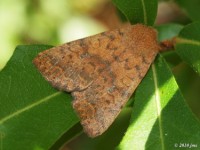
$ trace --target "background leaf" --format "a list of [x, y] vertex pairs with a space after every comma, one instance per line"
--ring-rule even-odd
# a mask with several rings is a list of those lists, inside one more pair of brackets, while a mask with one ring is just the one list
[[129, 122], [132, 110], [132, 107], [125, 107], [121, 112], [114, 122], [108, 129], [107, 131], [100, 136], [99, 136], [95, 138], [90, 138], [84, 133], [77, 139], [74, 141], [68, 144], [68, 149], [77, 150], [114, 150], [119, 143], [123, 136], [129, 124]]
[[[175, 37], [177, 37], [179, 33], [183, 27], [183, 26], [179, 24], [169, 23], [170, 24], [166, 24], [160, 25], [155, 27], [158, 32], [158, 41], [170, 40]], [[172, 68], [176, 66], [177, 65], [182, 62], [182, 60], [177, 54], [174, 50], [171, 50], [167, 51], [163, 53], [162, 54], [170, 67]]]
[[[182, 93], [188, 104], [197, 117], [199, 117], [200, 119], [200, 113], [199, 109], [200, 103], [199, 99], [200, 95], [199, 91], [200, 87], [200, 76], [196, 73], [186, 64], [183, 61], [179, 56], [174, 50], [170, 51], [169, 51], [162, 53], [167, 63], [171, 68], [175, 77], [179, 87], [182, 92]], [[183, 26], [178, 24], [170, 23], [169, 24], [165, 24], [157, 26], [156, 27], [157, 31], [158, 29], [158, 35], [159, 41], [161, 41], [173, 38], [174, 37], [178, 36], [179, 32], [183, 29]]]
[[200, 11], [200, 1], [198, 0], [175, 0], [175, 2], [179, 4], [184, 10], [191, 19], [195, 21], [196, 20], [200, 20], [199, 9]]
[[132, 24], [141, 23], [152, 26], [154, 23], [157, 13], [157, 0], [112, 0], [113, 2], [116, 6], [127, 18]]
[[50, 46], [21, 46], [17, 47], [13, 56], [7, 65], [0, 73], [0, 103], [1, 107], [0, 112], [0, 148], [4, 150], [19, 149], [27, 150], [48, 149], [57, 139], [74, 125], [78, 122], [78, 119], [73, 111], [71, 104], [71, 95], [63, 92], [60, 92], [51, 87], [49, 83], [45, 80], [37, 70], [32, 63], [33, 58], [41, 51], [50, 48]]
[[176, 45], [175, 47], [176, 51], [184, 61], [186, 61], [194, 70], [200, 74], [200, 22], [197, 22], [190, 24], [184, 27], [181, 31], [177, 39], [176, 40]]
[[200, 95], [200, 91], [199, 93], [200, 85], [200, 76], [195, 72], [194, 71], [189, 65], [183, 62], [173, 68], [173, 73], [175, 77], [181, 91], [184, 97], [187, 101], [188, 104], [197, 117], [200, 119], [200, 99], [199, 101]]
[[[200, 118], [200, 113], [199, 109], [200, 103], [199, 99], [200, 95], [199, 91], [200, 87], [200, 76], [196, 73], [186, 64], [183, 61], [179, 56], [174, 50], [170, 51], [169, 51], [162, 53], [167, 63], [171, 68], [178, 84], [180, 89], [181, 90], [184, 97], [187, 101], [188, 104], [194, 113]], [[156, 27], [157, 31], [158, 29], [158, 35], [159, 41], [161, 41], [173, 38], [174, 37], [178, 36], [179, 32], [183, 29], [183, 26], [178, 24], [171, 23], [169, 24], [165, 24], [157, 26]]]
[[143, 80], [136, 92], [135, 103], [129, 127], [123, 139], [118, 148], [118, 149], [122, 150], [143, 149], [163, 150], [174, 149], [178, 148], [179, 144], [184, 142], [200, 145], [200, 124], [199, 122], [192, 113], [186, 104], [181, 94], [174, 78], [170, 70], [165, 62], [161, 56], [158, 56], [155, 62], [152, 66], [148, 73]]
[[170, 24], [164, 24], [157, 26], [154, 27], [157, 29], [158, 33], [158, 40], [161, 41], [169, 39], [171, 39], [176, 36], [178, 35], [181, 30], [182, 28], [183, 30], [183, 25], [172, 23], [168, 23]]

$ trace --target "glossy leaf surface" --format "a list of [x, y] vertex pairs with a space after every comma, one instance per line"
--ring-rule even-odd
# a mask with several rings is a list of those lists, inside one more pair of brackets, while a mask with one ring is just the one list
[[190, 24], [184, 27], [179, 34], [176, 40], [176, 45], [175, 47], [176, 51], [181, 58], [186, 62], [199, 74], [200, 74], [200, 22], [196, 22], [191, 24]]
[[50, 48], [49, 46], [43, 46], [21, 46], [17, 47], [13, 56], [4, 69], [0, 73], [0, 103], [1, 107], [0, 112], [0, 148], [3, 150], [19, 149], [28, 150], [47, 149], [54, 144], [57, 139], [74, 125], [78, 122], [78, 119], [73, 111], [71, 104], [71, 98], [70, 94], [58, 91], [51, 87], [48, 82], [44, 80], [44, 79], [34, 66], [32, 63], [33, 58], [41, 51]]
[[152, 26], [154, 23], [157, 13], [157, 0], [112, 0], [113, 2], [117, 7], [126, 17], [132, 24], [141, 23]]
[[136, 92], [135, 103], [131, 119], [130, 124], [126, 133], [118, 148], [118, 149], [123, 150], [141, 149], [152, 150], [156, 150], [173, 149], [180, 148], [182, 142], [187, 140], [187, 143], [199, 145], [200, 143], [200, 123], [192, 113], [189, 108], [185, 102], [183, 97], [173, 76], [165, 61], [163, 60], [162, 56], [158, 56], [155, 62], [152, 66], [147, 75], [140, 85]]

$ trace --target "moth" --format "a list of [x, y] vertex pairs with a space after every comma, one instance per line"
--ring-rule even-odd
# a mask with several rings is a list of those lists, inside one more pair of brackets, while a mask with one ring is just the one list
[[38, 54], [38, 55], [33, 61], [33, 62], [45, 79], [54, 87], [62, 91], [71, 92], [73, 99], [72, 105], [79, 117], [84, 130], [90, 137], [96, 137], [106, 131], [118, 115], [147, 72], [151, 64], [154, 60], [159, 50], [159, 45], [157, 41], [157, 33], [153, 28], [140, 24], [129, 25], [122, 28], [104, 32], [96, 35], [70, 42], [44, 51]]

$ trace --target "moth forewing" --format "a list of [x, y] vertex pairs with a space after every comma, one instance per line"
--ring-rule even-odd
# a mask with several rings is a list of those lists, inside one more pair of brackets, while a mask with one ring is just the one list
[[95, 137], [102, 134], [110, 126], [117, 116], [145, 75], [158, 52], [159, 48], [157, 41], [157, 33], [153, 28], [138, 24], [131, 26], [131, 25], [118, 29], [101, 33], [93, 36], [78, 40], [55, 47], [40, 53], [34, 60], [34, 63], [46, 80], [48, 80], [52, 85], [54, 87], [64, 91], [71, 92], [74, 98], [73, 103], [73, 107], [79, 116], [85, 132], [91, 137]]

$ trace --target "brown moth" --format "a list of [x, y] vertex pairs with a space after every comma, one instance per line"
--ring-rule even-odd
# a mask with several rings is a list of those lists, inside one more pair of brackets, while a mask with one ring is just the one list
[[67, 43], [57, 47], [54, 47], [41, 53], [34, 59], [34, 63], [46, 80], [50, 82], [53, 87], [63, 91], [72, 92], [73, 98], [73, 107], [79, 116], [85, 132], [91, 137], [95, 137], [102, 134], [110, 126], [117, 116], [145, 75], [156, 56], [159, 50], [159, 46], [157, 42], [157, 32], [152, 28], [139, 24], [131, 26], [131, 25], [122, 28], [105, 32], [89, 37]]

